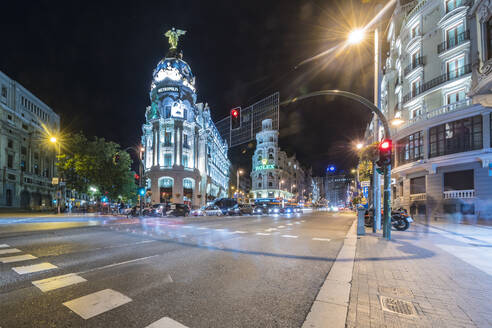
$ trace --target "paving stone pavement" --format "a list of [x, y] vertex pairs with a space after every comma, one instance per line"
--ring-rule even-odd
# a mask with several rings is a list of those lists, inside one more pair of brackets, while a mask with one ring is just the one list
[[[492, 327], [492, 277], [483, 270], [466, 262], [450, 253], [445, 251], [443, 245], [454, 247], [469, 247], [470, 255], [486, 246], [490, 250], [492, 245], [483, 243], [478, 246], [449, 238], [423, 225], [413, 224], [409, 230], [402, 232], [392, 231], [392, 241], [385, 241], [380, 234], [374, 234], [366, 228], [366, 235], [358, 238], [346, 326], [362, 328], [367, 327]], [[413, 309], [413, 314], [399, 314], [382, 309], [381, 300], [384, 296], [395, 299], [389, 303], [402, 308], [410, 313]], [[398, 300], [405, 301], [408, 304], [397, 304]], [[492, 250], [490, 256], [492, 262]]]

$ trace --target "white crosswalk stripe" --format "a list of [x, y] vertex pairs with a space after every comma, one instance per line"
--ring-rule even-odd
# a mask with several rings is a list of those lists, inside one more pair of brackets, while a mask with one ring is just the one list
[[298, 238], [298, 236], [292, 235], [281, 235], [281, 237], [288, 238]]
[[13, 253], [17, 253], [22, 252], [21, 250], [14, 248], [10, 248], [6, 249], [0, 249], [0, 255]]
[[132, 299], [120, 293], [110, 289], [107, 289], [68, 301], [62, 304], [81, 317], [86, 320], [93, 317], [108, 311], [132, 301]]
[[316, 238], [312, 238], [312, 240], [319, 241], [329, 241], [332, 239], [326, 238], [320, 238], [314, 237]]
[[32, 284], [38, 288], [43, 292], [45, 292], [76, 284], [87, 281], [87, 280], [81, 277], [76, 274], [73, 273], [57, 276], [56, 276], [41, 280], [33, 281]]
[[163, 317], [157, 321], [145, 327], [146, 328], [187, 328], [187, 326], [185, 326], [178, 322], [168, 317]]
[[38, 272], [55, 269], [59, 267], [47, 262], [43, 262], [45, 263], [42, 263], [31, 265], [26, 266], [14, 267], [12, 269], [19, 274], [25, 274]]
[[5, 263], [9, 263], [23, 261], [34, 259], [36, 259], [38, 258], [30, 254], [23, 254], [25, 255], [21, 255], [6, 257], [0, 257], [0, 262]]
[[6, 248], [11, 247], [9, 245], [5, 244], [0, 244], [0, 248]]
[[267, 236], [271, 235], [271, 233], [263, 233], [259, 232], [257, 233], [256, 234], [256, 235]]
[[285, 226], [281, 225], [276, 228], [285, 228]]

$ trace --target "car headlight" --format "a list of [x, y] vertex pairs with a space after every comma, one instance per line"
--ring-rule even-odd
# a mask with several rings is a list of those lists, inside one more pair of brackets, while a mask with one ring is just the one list
[[278, 213], [280, 211], [278, 209], [274, 209], [274, 213]]

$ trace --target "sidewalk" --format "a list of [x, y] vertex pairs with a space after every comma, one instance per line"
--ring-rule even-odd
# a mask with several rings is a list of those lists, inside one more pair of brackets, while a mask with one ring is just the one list
[[431, 225], [413, 224], [409, 230], [402, 232], [392, 231], [392, 241], [383, 240], [380, 234], [373, 234], [370, 229], [366, 229], [367, 235], [358, 238], [354, 265], [346, 326], [353, 327], [492, 327], [492, 231], [490, 227], [431, 223]]

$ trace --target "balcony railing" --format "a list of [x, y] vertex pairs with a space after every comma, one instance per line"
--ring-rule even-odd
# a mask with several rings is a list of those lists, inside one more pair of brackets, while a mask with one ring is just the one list
[[397, 128], [400, 130], [412, 125], [418, 121], [427, 120], [444, 114], [462, 109], [467, 107], [472, 104], [472, 100], [473, 99], [469, 98], [455, 103], [445, 105], [429, 111], [417, 116], [404, 121], [406, 122]]
[[459, 34], [458, 34], [456, 38], [448, 40], [443, 42], [437, 46], [437, 50], [438, 54], [440, 54], [448, 50], [458, 46], [470, 40], [470, 31], [468, 30]]
[[465, 199], [474, 198], [475, 196], [475, 191], [473, 190], [455, 190], [453, 191], [444, 191], [443, 196], [444, 199]]
[[410, 197], [410, 201], [425, 201], [426, 199], [426, 193], [420, 193], [418, 194], [411, 194]]
[[408, 13], [405, 17], [403, 26], [429, 1], [427, 0], [422, 0], [411, 10]]
[[457, 3], [456, 7], [452, 8], [448, 8], [450, 7], [446, 6], [446, 14], [455, 9], [462, 6], [467, 6], [471, 5], [472, 0], [456, 0]]
[[424, 58], [425, 57], [422, 56], [418, 57], [410, 64], [404, 69], [404, 74], [405, 76], [415, 69], [424, 65]]
[[407, 102], [420, 94], [437, 86], [448, 81], [451, 81], [461, 77], [462, 76], [471, 73], [471, 63], [466, 65], [462, 66], [457, 69], [446, 73], [427, 82], [416, 88], [407, 94], [403, 98], [403, 103]]

